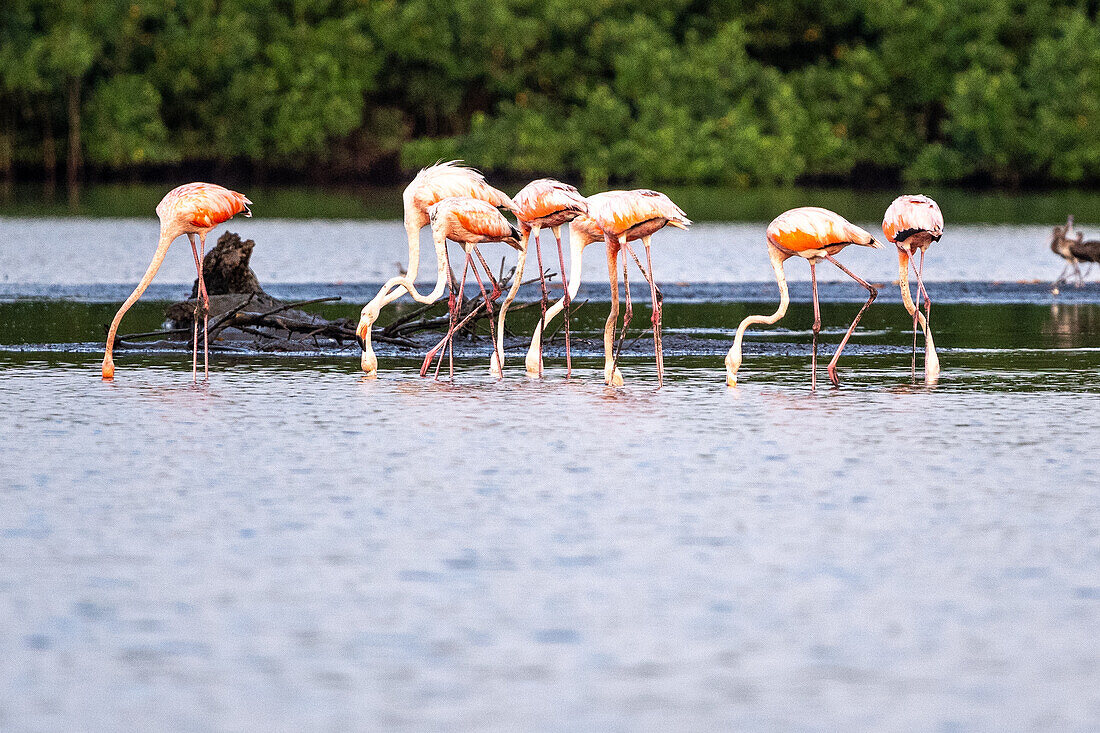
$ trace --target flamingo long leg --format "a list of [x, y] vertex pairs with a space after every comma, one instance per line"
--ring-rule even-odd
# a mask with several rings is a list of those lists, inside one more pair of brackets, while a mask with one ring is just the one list
[[650, 237], [643, 237], [643, 244], [646, 250], [648, 269], [647, 277], [650, 282], [655, 311], [656, 347], [658, 362], [659, 386], [663, 383], [663, 344], [662, 329], [663, 307], [663, 295], [655, 280], [651, 257]]
[[[547, 307], [548, 301], [548, 290], [545, 279], [545, 269], [541, 255], [540, 234], [540, 228], [536, 226], [532, 228], [532, 237], [534, 240], [539, 271], [540, 285], [540, 329], [545, 329]], [[542, 345], [540, 340], [539, 349], [539, 375], [541, 378], [542, 372]]]
[[1066, 278], [1071, 266], [1069, 262], [1067, 261], [1063, 269], [1057, 278], [1052, 284], [1052, 289], [1056, 289], [1060, 283], [1066, 282]]
[[190, 232], [187, 236], [192, 248], [197, 274], [196, 301], [193, 318], [193, 358], [192, 362], [193, 370], [193, 382], [197, 382], [197, 355], [198, 333], [198, 321], [200, 306], [202, 299], [202, 267], [195, 235]]
[[842, 340], [828, 366], [828, 373], [834, 386], [839, 386], [839, 379], [836, 373], [836, 365], [845, 346], [850, 338], [863, 314], [866, 310], [877, 297], [877, 289], [845, 267], [831, 255], [826, 253], [825, 257], [842, 271], [868, 290], [869, 298], [857, 314]]
[[617, 266], [619, 249], [618, 244], [605, 236], [607, 262], [610, 286], [611, 306], [604, 330], [605, 372], [605, 383], [611, 386], [617, 386], [622, 384], [621, 376], [617, 372], [614, 354], [614, 330], [618, 317], [619, 303], [618, 270]]
[[496, 353], [498, 360], [501, 360], [501, 354], [497, 349], [497, 342], [494, 323], [493, 321], [494, 315], [492, 303], [500, 294], [499, 283], [493, 278], [491, 270], [475, 244], [473, 250], [485, 270], [487, 276], [493, 284], [493, 292], [491, 296], [487, 294], [482, 282], [475, 262], [472, 265], [472, 269], [482, 294], [482, 297], [488, 312], [489, 320], [490, 336], [492, 340], [494, 352]]
[[205, 255], [205, 243], [206, 231], [199, 234], [200, 245], [199, 250], [199, 286], [203, 302], [203, 309], [204, 325], [203, 329], [204, 341], [204, 380], [209, 378], [208, 328], [209, 322], [209, 298], [204, 279], [203, 267]]
[[818, 339], [821, 328], [821, 322], [816, 271], [816, 261], [811, 259], [809, 263], [811, 274], [813, 299], [814, 321], [812, 328], [813, 340], [811, 375], [811, 390], [816, 390], [816, 369], [818, 349]]
[[[563, 287], [565, 344], [567, 369], [566, 376], [567, 380], [571, 375], [571, 353], [570, 330], [570, 310], [571, 298], [564, 260], [560, 225], [550, 228], [555, 236], [559, 257], [560, 274]], [[541, 326], [545, 329], [546, 315], [544, 307]], [[541, 364], [541, 350], [540, 352], [540, 366]]]
[[[617, 370], [617, 364], [621, 354], [621, 350], [624, 343], [627, 332], [628, 326], [632, 318], [632, 302], [630, 292], [628, 276], [628, 264], [624, 257], [622, 270], [623, 272], [624, 296], [625, 307], [624, 312], [622, 328], [616, 346], [613, 367], [613, 371]], [[624, 239], [619, 246], [627, 246]]]
[[653, 340], [659, 387], [663, 385], [663, 363], [659, 322], [660, 324], [660, 313], [656, 286], [651, 274], [651, 257], [648, 242], [646, 248], [647, 256], [650, 266], [649, 270], [643, 266], [628, 242], [624, 242], [623, 245], [635, 261], [650, 287], [651, 293], [651, 324], [653, 332]]
[[[484, 304], [480, 302], [476, 307], [459, 322], [455, 325], [454, 334], [460, 330], [481, 310]], [[437, 351], [444, 346], [448, 340], [453, 340], [453, 333], [449, 333], [431, 350], [425, 361], [427, 364]], [[426, 372], [426, 367], [422, 367], [422, 377]]]
[[425, 376], [433, 358], [440, 348], [448, 346], [453, 338], [454, 333], [461, 327], [456, 324], [457, 318], [457, 309], [462, 302], [462, 293], [464, 289], [466, 278], [471, 262], [471, 254], [467, 250], [465, 258], [465, 263], [457, 300], [456, 306], [451, 308], [450, 321], [447, 333], [435, 347], [427, 353], [420, 372], [421, 377]]
[[[571, 235], [570, 246], [570, 269], [569, 284], [566, 294], [571, 302], [575, 299], [580, 287], [584, 244], [579, 237]], [[543, 324], [536, 325], [526, 357], [525, 362], [526, 373], [530, 376], [541, 375], [541, 353], [543, 329]], [[563, 295], [548, 310], [546, 314], [546, 323], [548, 324], [563, 310], [566, 299]]]
[[[449, 261], [449, 249], [445, 249], [449, 293], [448, 304], [448, 314], [449, 318], [448, 331], [452, 331], [457, 318], [455, 289], [456, 285], [454, 273]], [[453, 339], [448, 339], [444, 352], [448, 355], [449, 377], [453, 382], [454, 375], [453, 352]], [[437, 362], [434, 377], [437, 381], [443, 360], [443, 353], [441, 353]]]
[[[915, 380], [916, 376], [916, 352], [919, 317], [919, 305], [914, 309], [912, 314], [913, 318], [912, 325], [913, 336], [911, 358], [911, 379]], [[913, 270], [914, 276], [918, 275], [916, 264], [913, 260], [910, 253], [909, 261]], [[917, 303], [919, 304], [920, 298], [920, 286], [918, 281]], [[908, 289], [908, 283], [905, 288]]]
[[[461, 289], [456, 293], [455, 288], [456, 285], [454, 273], [449, 262], [449, 249], [445, 248], [445, 252], [447, 260], [448, 279], [451, 291], [451, 301], [449, 304], [449, 310], [451, 314], [451, 327], [457, 319], [458, 311], [463, 297]], [[449, 376], [452, 381], [454, 376], [453, 339], [448, 344], [447, 348], [449, 369]], [[464, 286], [466, 271], [464, 266], [463, 277], [463, 288]]]

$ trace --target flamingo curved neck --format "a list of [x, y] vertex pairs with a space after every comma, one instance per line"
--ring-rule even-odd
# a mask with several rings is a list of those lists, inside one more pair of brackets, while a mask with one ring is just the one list
[[751, 315], [742, 320], [736, 333], [734, 343], [726, 357], [727, 377], [728, 386], [734, 386], [736, 382], [736, 374], [743, 360], [742, 349], [744, 334], [750, 326], [760, 324], [772, 325], [784, 316], [789, 306], [789, 291], [783, 270], [783, 263], [787, 256], [774, 246], [769, 246], [769, 254], [780, 292], [780, 302], [776, 311], [769, 316], [757, 315]]
[[927, 382], [933, 382], [938, 378], [940, 370], [939, 362], [929, 324], [925, 316], [914, 301], [911, 292], [908, 276], [908, 272], [911, 256], [907, 251], [899, 247], [898, 251], [899, 267], [899, 283], [903, 304], [908, 313], [916, 318], [922, 329], [925, 339], [925, 376]]
[[141, 296], [150, 284], [162, 264], [171, 243], [181, 233], [175, 228], [167, 228], [162, 225], [157, 248], [151, 261], [145, 273], [134, 290], [117, 311], [112, 321], [107, 338], [103, 366], [103, 376], [109, 379], [113, 374], [113, 347], [118, 328], [124, 315]]

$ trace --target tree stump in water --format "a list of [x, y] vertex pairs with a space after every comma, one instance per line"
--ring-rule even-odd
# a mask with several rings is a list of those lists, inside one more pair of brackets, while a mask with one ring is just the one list
[[[215, 247], [203, 258], [203, 276], [209, 296], [229, 294], [261, 295], [265, 294], [249, 264], [255, 244], [254, 240], [243, 240], [235, 233], [227, 231], [219, 237]], [[198, 281], [196, 277], [190, 296], [191, 300], [198, 297]]]

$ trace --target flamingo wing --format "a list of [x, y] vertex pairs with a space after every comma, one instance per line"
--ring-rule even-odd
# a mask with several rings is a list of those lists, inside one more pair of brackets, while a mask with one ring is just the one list
[[808, 252], [839, 244], [855, 244], [874, 247], [881, 247], [867, 231], [852, 224], [836, 213], [819, 207], [801, 207], [782, 213], [768, 225], [767, 234], [769, 241], [790, 252]]
[[895, 199], [886, 211], [883, 222], [883, 233], [890, 242], [904, 241], [917, 232], [928, 232], [934, 241], [938, 241], [943, 233], [944, 220], [941, 212], [935, 201], [923, 195], [905, 195]]
[[523, 221], [532, 221], [564, 211], [574, 211], [584, 215], [588, 212], [588, 203], [575, 187], [552, 179], [539, 179], [527, 184], [513, 199], [518, 217]]

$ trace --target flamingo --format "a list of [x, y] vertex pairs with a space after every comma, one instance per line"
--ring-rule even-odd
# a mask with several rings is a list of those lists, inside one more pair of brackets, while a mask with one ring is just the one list
[[[885, 212], [882, 228], [886, 238], [897, 246], [899, 263], [899, 281], [903, 303], [913, 320], [913, 343], [912, 370], [915, 375], [916, 359], [916, 329], [919, 321], [924, 334], [926, 350], [925, 359], [925, 383], [935, 383], [941, 370], [930, 328], [930, 299], [922, 281], [924, 255], [927, 248], [942, 237], [944, 222], [939, 206], [931, 198], [921, 195], [904, 195], [895, 199]], [[913, 300], [908, 279], [908, 272], [913, 255], [920, 250], [920, 264], [912, 263], [918, 284], [917, 302], [923, 294], [926, 312], [922, 314]]]
[[[650, 286], [655, 357], [657, 365], [658, 387], [663, 383], [663, 353], [661, 341], [661, 295], [653, 277], [650, 242], [653, 234], [667, 225], [686, 230], [693, 224], [681, 209], [664, 194], [653, 190], [640, 189], [620, 192], [589, 202], [590, 214], [602, 232], [607, 248], [607, 258], [612, 300], [610, 313], [605, 326], [604, 340], [605, 350], [605, 384], [620, 387], [624, 382], [617, 366], [618, 357], [632, 313], [626, 260], [623, 261], [623, 278], [626, 302], [622, 329], [617, 348], [612, 349], [613, 333], [618, 316], [618, 289], [617, 262], [620, 251], [625, 249], [635, 261]], [[628, 243], [635, 239], [641, 239], [645, 247], [648, 267], [644, 267]]]
[[386, 282], [375, 297], [362, 309], [360, 325], [366, 324], [365, 335], [361, 339], [362, 347], [361, 368], [369, 377], [377, 374], [377, 361], [371, 345], [370, 328], [377, 319], [383, 307], [407, 292], [418, 302], [427, 304], [435, 302], [442, 296], [447, 280], [445, 245], [443, 250], [437, 249], [437, 283], [429, 295], [421, 295], [414, 286], [419, 264], [419, 231], [430, 222], [429, 208], [444, 198], [462, 196], [485, 201], [493, 206], [515, 211], [515, 205], [505, 193], [489, 185], [482, 174], [474, 169], [461, 165], [461, 161], [449, 161], [422, 169], [403, 192], [404, 224], [408, 238], [409, 264], [404, 275], [395, 277]]
[[[460, 322], [457, 322], [456, 300], [451, 298], [450, 306], [451, 324], [446, 335], [426, 356], [421, 369], [421, 376], [425, 375], [435, 354], [450, 342], [456, 332], [484, 306], [489, 311], [489, 324], [492, 333], [493, 323], [492, 303], [500, 294], [499, 283], [493, 278], [488, 265], [476, 246], [481, 243], [503, 242], [523, 252], [521, 232], [504, 217], [497, 208], [483, 201], [467, 197], [447, 197], [428, 208], [435, 246], [445, 248], [447, 239], [460, 243], [464, 248], [466, 255], [461, 286], [458, 292], [465, 286], [466, 269], [472, 269], [482, 294], [483, 301]], [[493, 286], [492, 294], [487, 294], [477, 269], [477, 263], [472, 260], [472, 254], [476, 254]], [[491, 334], [494, 350], [498, 344], [495, 332]], [[361, 321], [357, 338], [363, 339], [362, 330], [364, 326]], [[445, 263], [446, 270], [450, 271], [449, 263]], [[450, 286], [454, 293], [454, 282]]]
[[819, 207], [800, 207], [785, 212], [774, 219], [767, 228], [766, 235], [771, 262], [779, 287], [781, 299], [777, 309], [771, 316], [751, 315], [742, 320], [737, 330], [734, 342], [726, 357], [727, 386], [736, 386], [736, 374], [742, 362], [742, 343], [746, 329], [752, 324], [774, 324], [784, 316], [789, 304], [789, 294], [782, 264], [791, 256], [800, 256], [808, 261], [811, 273], [814, 311], [811, 389], [816, 389], [817, 340], [821, 327], [816, 275], [816, 266], [822, 258], [827, 260], [868, 290], [869, 297], [852, 322], [828, 366], [828, 374], [834, 386], [839, 386], [836, 365], [842, 351], [855, 329], [864, 312], [877, 297], [877, 289], [856, 275], [835, 259], [835, 255], [851, 244], [879, 248], [883, 247], [868, 232], [852, 224], [836, 213]]
[[[649, 255], [649, 236], [667, 224], [684, 230], [692, 223], [665, 194], [647, 190], [612, 191], [595, 194], [587, 198], [589, 214], [579, 216], [570, 222], [570, 271], [566, 296], [570, 300], [576, 297], [581, 283], [582, 253], [587, 246], [600, 240], [606, 243], [611, 288], [612, 310], [605, 325], [605, 383], [621, 387], [623, 380], [612, 345], [618, 305], [617, 261], [619, 250], [625, 246], [649, 282], [650, 278], [646, 269], [626, 242], [642, 239]], [[568, 299], [564, 296], [547, 310], [545, 317], [536, 327], [526, 358], [526, 370], [529, 376], [536, 377], [541, 374], [541, 339], [546, 324], [565, 308]], [[651, 281], [654, 299], [655, 350], [660, 362], [661, 352], [659, 341], [660, 291]], [[618, 236], [610, 237], [600, 225], [602, 219], [610, 229], [619, 231]], [[629, 300], [626, 320], [629, 321]]]
[[538, 179], [526, 185], [513, 199], [522, 234], [522, 240], [518, 260], [511, 287], [500, 309], [497, 330], [498, 344], [492, 355], [491, 373], [498, 377], [502, 375], [498, 354], [503, 354], [503, 344], [506, 314], [521, 285], [529, 240], [534, 239], [542, 288], [541, 298], [542, 314], [540, 321], [540, 329], [545, 322], [547, 310], [547, 296], [539, 237], [541, 227], [549, 227], [555, 236], [558, 249], [560, 270], [565, 293], [564, 298], [567, 378], [571, 372], [571, 365], [568, 311], [570, 302], [569, 283], [566, 279], [560, 227], [589, 212], [587, 202], [575, 187], [552, 179]]
[[[102, 366], [102, 379], [111, 381], [114, 375], [113, 346], [118, 327], [124, 315], [145, 291], [160, 267], [171, 243], [181, 235], [186, 234], [193, 250], [198, 280], [198, 294], [201, 298], [204, 318], [204, 376], [209, 377], [208, 339], [209, 300], [204, 281], [202, 268], [207, 234], [218, 225], [243, 212], [246, 217], [252, 216], [249, 206], [252, 202], [242, 194], [215, 184], [197, 182], [180, 186], [167, 193], [155, 209], [160, 221], [160, 238], [152, 260], [139, 283], [114, 316], [108, 334]], [[198, 300], [197, 296], [193, 338], [193, 380], [197, 382]], [[196, 234], [200, 243], [196, 247]]]

